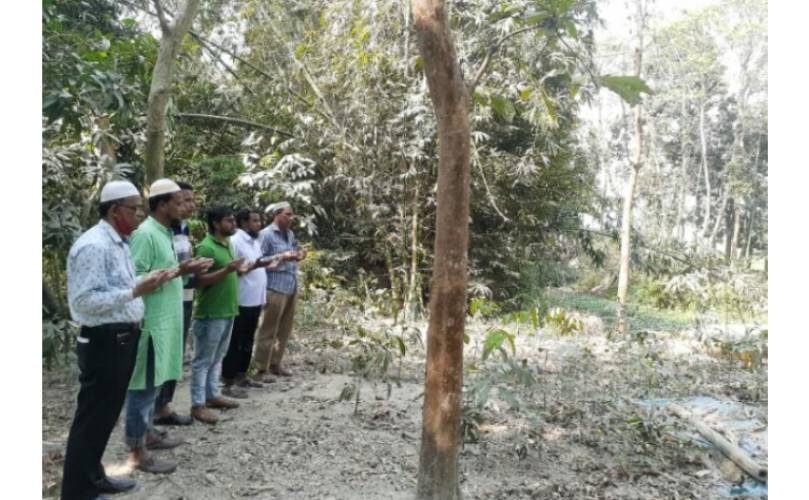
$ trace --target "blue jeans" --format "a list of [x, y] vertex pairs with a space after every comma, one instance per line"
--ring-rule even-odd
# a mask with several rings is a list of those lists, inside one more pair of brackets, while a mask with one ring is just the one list
[[128, 390], [126, 404], [125, 441], [128, 447], [133, 450], [145, 448], [147, 432], [152, 429], [152, 421], [156, 396], [160, 388], [154, 386], [154, 348], [150, 337], [148, 341], [146, 372], [146, 385], [144, 390]]
[[192, 373], [190, 382], [192, 406], [204, 406], [207, 400], [219, 398], [219, 380], [221, 371], [222, 361], [228, 350], [234, 318], [194, 318], [193, 333], [195, 337], [195, 352], [192, 364]]

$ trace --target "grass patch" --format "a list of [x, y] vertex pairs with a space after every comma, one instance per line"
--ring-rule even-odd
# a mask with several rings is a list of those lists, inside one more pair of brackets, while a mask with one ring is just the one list
[[[604, 321], [605, 328], [609, 331], [615, 328], [617, 320], [617, 301], [589, 294], [557, 289], [548, 289], [543, 297], [549, 308], [556, 307], [596, 315]], [[645, 330], [678, 331], [694, 326], [697, 315], [695, 312], [672, 310], [660, 310], [648, 305], [629, 303], [628, 308], [629, 326], [631, 330]]]

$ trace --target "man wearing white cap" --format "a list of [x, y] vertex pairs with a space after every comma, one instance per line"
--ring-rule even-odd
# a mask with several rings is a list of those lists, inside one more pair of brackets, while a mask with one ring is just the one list
[[142, 218], [142, 200], [136, 187], [127, 181], [113, 181], [106, 184], [101, 191], [99, 210], [101, 220], [81, 236], [71, 247], [67, 262], [68, 300], [71, 316], [81, 327], [77, 342], [80, 387], [76, 411], [68, 437], [61, 494], [62, 500], [98, 498], [101, 493], [115, 493], [129, 490], [136, 484], [131, 480], [114, 480], [106, 476], [101, 458], [124, 402], [127, 387], [133, 368], [144, 308], [142, 296], [151, 293], [171, 277], [171, 272], [162, 270], [148, 274], [138, 282], [127, 240]]
[[306, 257], [307, 253], [305, 249], [300, 249], [291, 227], [294, 217], [290, 203], [283, 201], [270, 206], [268, 209], [274, 221], [260, 232], [262, 252], [265, 257], [279, 259], [280, 265], [267, 269], [267, 298], [262, 322], [259, 331], [257, 346], [254, 360], [257, 368], [257, 378], [266, 382], [273, 381], [272, 375], [288, 377], [292, 374], [281, 365], [286, 346], [292, 330], [296, 301], [298, 262]]
[[[164, 449], [176, 446], [180, 443], [152, 432], [152, 420], [157, 392], [164, 382], [179, 379], [182, 372], [183, 322], [182, 290], [183, 284], [181, 279], [173, 279], [166, 283], [155, 293], [144, 299], [145, 310], [143, 327], [137, 350], [137, 356], [127, 396], [125, 435], [126, 442], [131, 451], [130, 464], [144, 472], [159, 473], [171, 473], [176, 467], [175, 463], [158, 459], [147, 452], [147, 446], [152, 449]], [[177, 184], [169, 179], [159, 179], [151, 185], [149, 196], [149, 206], [151, 214], [132, 235], [131, 246], [135, 269], [139, 275], [162, 269], [172, 269], [175, 277], [192, 273], [197, 274], [206, 270], [211, 264], [210, 259], [190, 259], [179, 264], [173, 246], [173, 227], [179, 224], [184, 213], [185, 198]]]

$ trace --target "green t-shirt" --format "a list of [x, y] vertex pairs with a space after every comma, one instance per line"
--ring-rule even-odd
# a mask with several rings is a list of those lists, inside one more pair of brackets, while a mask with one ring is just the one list
[[[230, 272], [222, 281], [209, 286], [195, 289], [195, 301], [194, 318], [230, 318], [238, 315], [238, 277], [236, 272]], [[215, 272], [225, 267], [235, 259], [235, 253], [229, 241], [225, 244], [219, 242], [209, 233], [196, 248], [196, 256], [211, 258], [215, 261], [207, 273]]]

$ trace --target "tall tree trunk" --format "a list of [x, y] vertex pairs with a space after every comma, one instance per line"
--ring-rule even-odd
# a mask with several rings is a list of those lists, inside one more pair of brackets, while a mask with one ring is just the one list
[[441, 0], [412, 0], [413, 19], [419, 48], [424, 62], [424, 71], [438, 124], [439, 164], [437, 195], [437, 215], [433, 272], [430, 295], [425, 386], [422, 421], [422, 433], [417, 492], [418, 499], [452, 500], [460, 498], [458, 459], [460, 436], [463, 342], [466, 302], [469, 201], [470, 128], [468, 119], [469, 97], [463, 80], [449, 28], [445, 3]]
[[703, 99], [700, 103], [699, 130], [700, 138], [701, 156], [702, 168], [704, 176], [705, 188], [705, 192], [703, 222], [701, 234], [704, 238], [708, 237], [711, 218], [711, 201], [712, 203], [710, 175], [707, 158], [707, 142], [705, 126], [705, 104]]
[[730, 197], [729, 196], [727, 209], [725, 213], [725, 246], [724, 255], [725, 261], [729, 263], [732, 259], [732, 255], [734, 232], [734, 223], [736, 210], [734, 198]]
[[147, 106], [146, 142], [144, 157], [146, 172], [146, 186], [150, 185], [153, 181], [164, 176], [164, 152], [166, 112], [177, 56], [183, 37], [189, 30], [199, 5], [200, 0], [186, 0], [179, 9], [173, 22], [169, 23], [166, 18], [159, 0], [154, 0], [160, 21], [162, 35], [156, 63], [153, 72]]
[[409, 77], [409, 57], [410, 35], [411, 13], [409, 6], [405, 3], [403, 3], [404, 29], [403, 51], [404, 63], [404, 78], [406, 82]]
[[[682, 126], [680, 136], [680, 152], [681, 156], [679, 181], [676, 190], [676, 195], [675, 202], [676, 210], [673, 227], [671, 229], [671, 233], [674, 239], [679, 241], [683, 241], [685, 232], [684, 227], [684, 221], [686, 218], [686, 202], [688, 191], [688, 163], [690, 151], [689, 152], [690, 145], [688, 139], [689, 130], [687, 126]], [[687, 105], [685, 96], [681, 100], [680, 115], [684, 121], [687, 116]]]
[[[626, 302], [629, 282], [631, 246], [631, 215], [636, 181], [641, 164], [643, 132], [641, 118], [642, 105], [638, 103], [634, 108], [634, 148], [630, 174], [625, 193], [623, 205], [621, 233], [621, 243], [618, 284], [618, 308], [617, 329], [619, 333], [625, 333], [627, 329], [627, 323]], [[643, 36], [646, 12], [641, 0], [638, 0], [638, 46], [635, 51], [634, 72], [635, 76], [640, 77], [641, 73], [643, 57]]]
[[716, 216], [715, 223], [708, 240], [708, 244], [709, 248], [713, 251], [715, 250], [715, 245], [716, 239], [719, 233], [719, 229], [724, 218], [729, 199], [727, 185], [723, 191], [721, 204]]
[[745, 222], [746, 234], [746, 241], [744, 255], [746, 259], [750, 258], [752, 254], [751, 252], [753, 235], [754, 212], [749, 212]]
[[742, 205], [736, 204], [733, 216], [733, 236], [731, 242], [731, 257], [735, 259], [739, 258], [739, 253], [741, 241], [741, 233], [743, 229], [742, 224], [742, 211], [743, 213]]
[[675, 227], [672, 232], [675, 234], [677, 240], [683, 242], [685, 235], [685, 221], [687, 218], [686, 210], [687, 212], [686, 204], [688, 192], [688, 157], [690, 153], [687, 140], [683, 137], [681, 145], [680, 186], [678, 190], [679, 196], [677, 209], [677, 213], [675, 221]]
[[413, 207], [410, 243], [411, 241], [410, 255], [411, 259], [410, 266], [410, 273], [405, 308], [405, 318], [409, 321], [416, 319], [418, 308], [417, 296], [419, 279], [418, 268], [418, 250], [419, 204], [419, 185], [417, 181], [415, 188], [413, 203]]
[[621, 242], [619, 271], [618, 280], [618, 321], [617, 328], [620, 333], [624, 333], [627, 327], [626, 308], [626, 300], [628, 292], [631, 236], [631, 220], [632, 206], [636, 182], [639, 170], [633, 164], [627, 184], [623, 202], [621, 233]]

